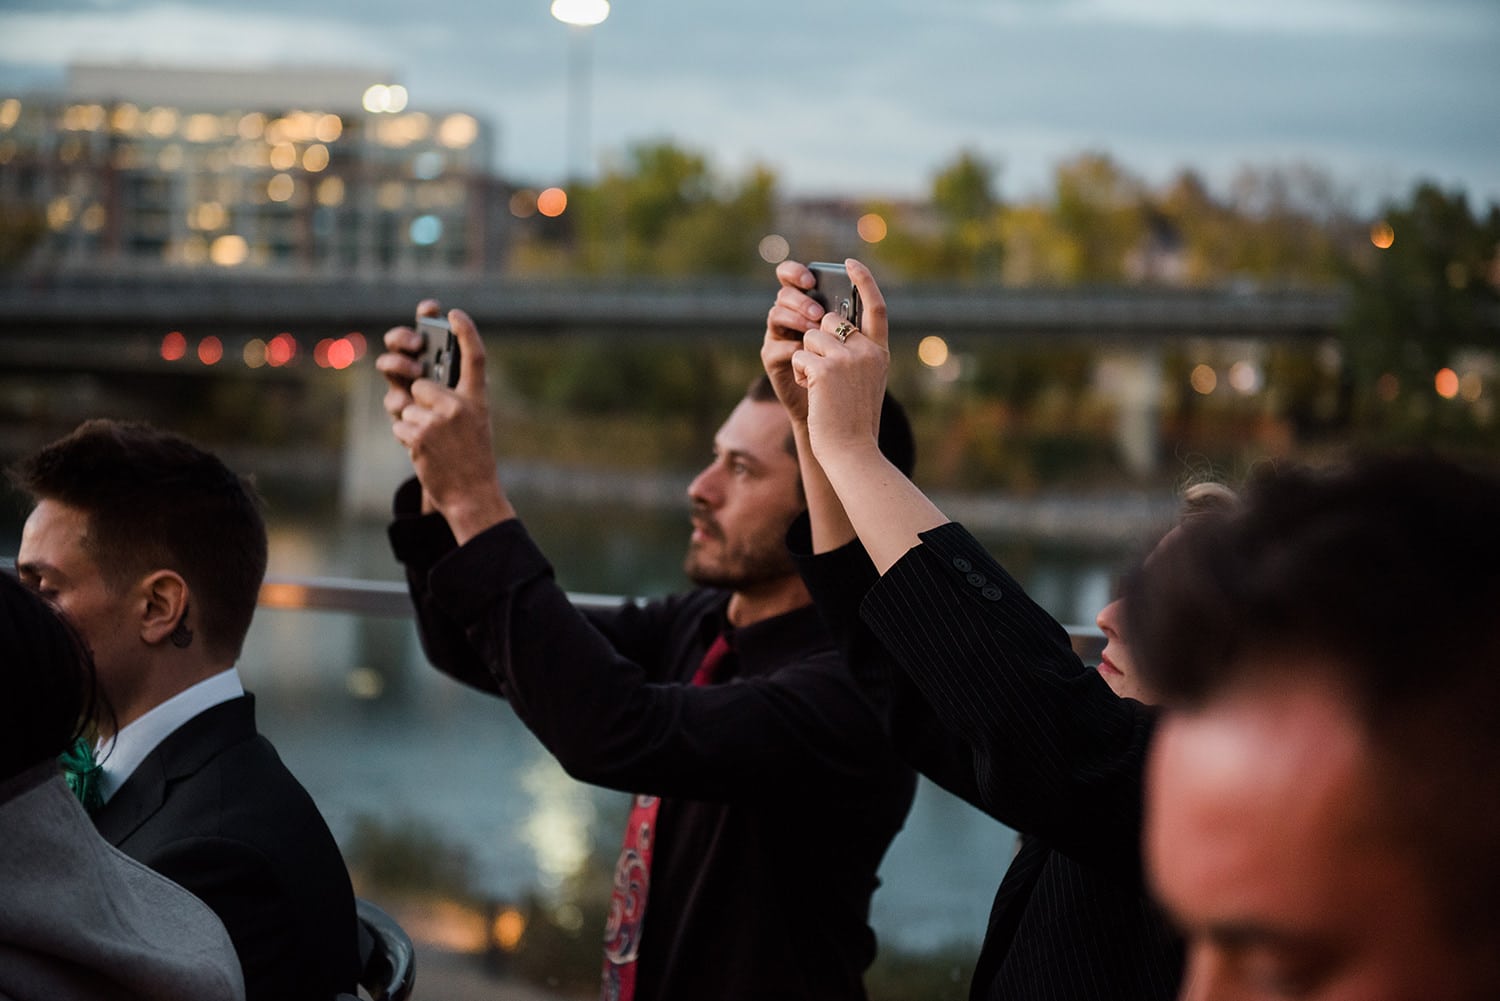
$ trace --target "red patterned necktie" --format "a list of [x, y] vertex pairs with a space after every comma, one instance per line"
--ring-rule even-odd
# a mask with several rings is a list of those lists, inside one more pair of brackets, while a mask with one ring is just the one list
[[[649, 887], [649, 876], [655, 837], [655, 823], [660, 801], [656, 796], [637, 795], [634, 799], [627, 824], [622, 848], [614, 874], [610, 909], [605, 930], [601, 1001], [633, 1001], [635, 995], [636, 965]], [[711, 684], [731, 649], [726, 637], [721, 633], [706, 652], [692, 679], [693, 686]]]

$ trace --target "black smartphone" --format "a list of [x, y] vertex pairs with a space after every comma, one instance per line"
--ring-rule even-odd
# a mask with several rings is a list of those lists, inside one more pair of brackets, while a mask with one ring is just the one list
[[816, 278], [816, 286], [806, 293], [821, 305], [826, 311], [841, 316], [859, 328], [861, 322], [861, 305], [859, 295], [849, 276], [845, 265], [825, 262], [813, 262], [806, 265]]
[[422, 359], [424, 377], [430, 378], [450, 388], [455, 388], [459, 380], [461, 359], [459, 344], [446, 319], [437, 317], [421, 317], [418, 321], [418, 331], [423, 337]]

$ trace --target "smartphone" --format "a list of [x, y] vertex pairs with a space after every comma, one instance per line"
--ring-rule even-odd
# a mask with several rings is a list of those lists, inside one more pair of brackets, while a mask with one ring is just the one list
[[422, 359], [424, 377], [430, 378], [450, 388], [455, 388], [459, 381], [461, 358], [459, 344], [446, 319], [437, 317], [420, 317], [418, 321], [418, 331], [423, 337]]
[[812, 262], [807, 265], [814, 275], [817, 285], [806, 293], [821, 305], [826, 311], [840, 316], [859, 327], [861, 323], [861, 305], [859, 295], [849, 276], [845, 265], [825, 262]]

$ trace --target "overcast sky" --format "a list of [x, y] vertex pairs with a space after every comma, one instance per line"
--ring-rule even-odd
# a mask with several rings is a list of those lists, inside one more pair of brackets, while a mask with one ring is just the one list
[[[835, 4], [816, 0], [616, 0], [610, 18], [585, 37], [592, 64], [591, 141], [599, 157], [617, 153], [631, 142], [663, 138], [700, 150], [723, 172], [736, 174], [757, 161], [776, 169], [786, 191], [796, 193], [922, 195], [935, 171], [966, 147], [998, 164], [1001, 196], [1014, 199], [1047, 191], [1055, 164], [1082, 151], [1103, 151], [1154, 183], [1192, 166], [1220, 190], [1238, 167], [1308, 164], [1327, 169], [1363, 203], [1405, 194], [1418, 177], [1468, 192], [1472, 203], [1500, 202], [1500, 0], [868, 0]], [[59, 82], [68, 61], [135, 61], [187, 66], [342, 65], [385, 71], [409, 88], [413, 108], [465, 109], [488, 119], [499, 131], [498, 169], [522, 182], [551, 182], [566, 174], [570, 30], [550, 18], [547, 0], [234, 0], [0, 0], [0, 97]]]

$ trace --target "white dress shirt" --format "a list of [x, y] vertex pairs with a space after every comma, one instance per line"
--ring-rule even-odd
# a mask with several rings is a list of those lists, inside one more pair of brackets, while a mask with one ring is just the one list
[[96, 759], [101, 764], [100, 789], [103, 801], [107, 802], [147, 756], [164, 740], [184, 724], [205, 710], [243, 695], [244, 690], [236, 668], [231, 668], [197, 683], [158, 705], [120, 730], [113, 738], [103, 741], [96, 749]]

